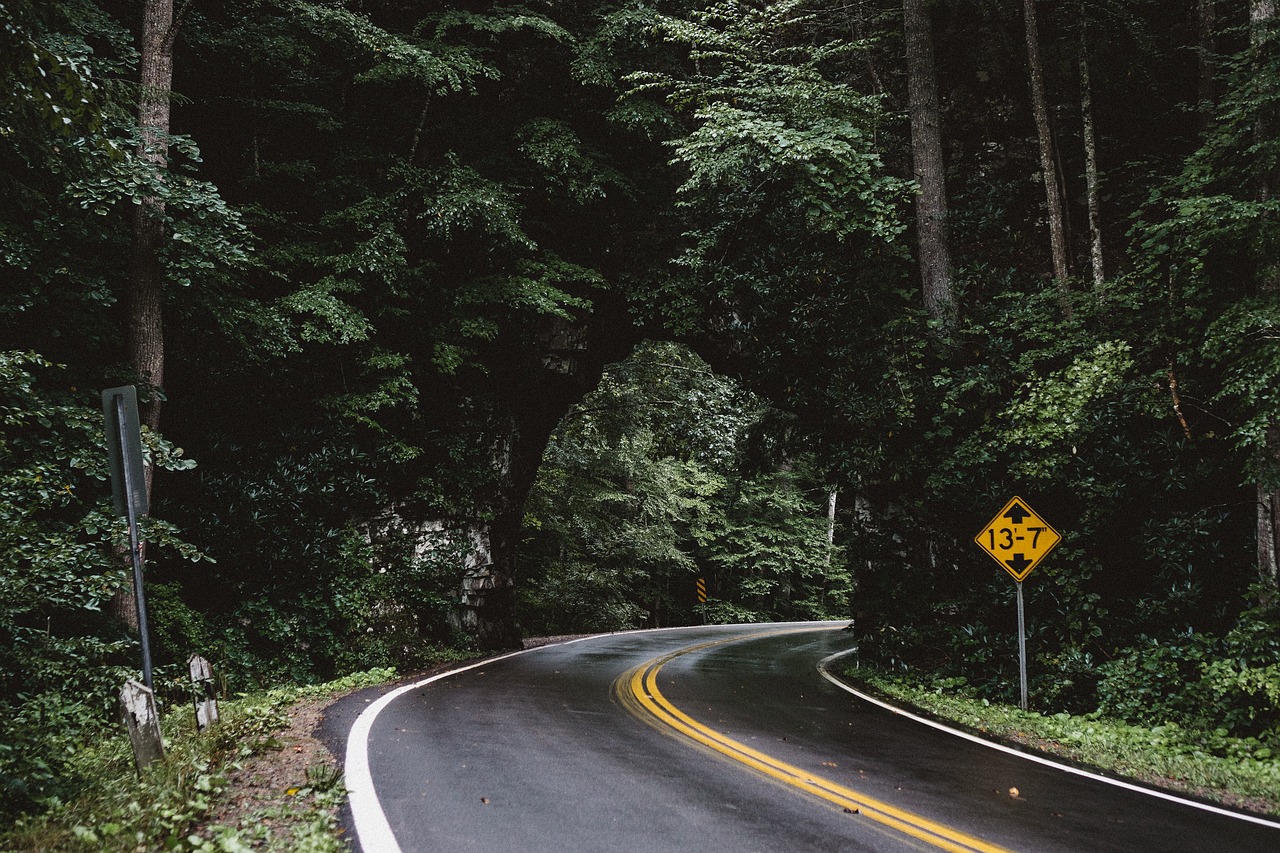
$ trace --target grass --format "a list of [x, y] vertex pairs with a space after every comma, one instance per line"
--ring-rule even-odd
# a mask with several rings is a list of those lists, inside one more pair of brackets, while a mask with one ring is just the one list
[[[270, 839], [251, 837], [233, 827], [213, 826], [201, 837], [192, 830], [213, 813], [228, 782], [227, 775], [240, 761], [280, 745], [275, 736], [289, 725], [288, 709], [302, 699], [332, 695], [392, 680], [394, 669], [376, 669], [320, 685], [282, 688], [219, 703], [220, 723], [198, 733], [190, 714], [174, 712], [163, 715], [166, 757], [136, 774], [127, 737], [122, 733], [87, 746], [76, 756], [76, 775], [88, 781], [76, 796], [37, 815], [20, 816], [10, 828], [0, 831], [0, 850], [16, 853], [60, 853], [64, 851], [126, 852], [160, 850], [245, 852]], [[310, 768], [296, 789], [290, 789], [293, 836], [286, 849], [306, 853], [336, 853], [347, 849], [337, 834], [335, 811], [345, 794], [340, 774], [328, 767]]]
[[1232, 738], [1222, 729], [1198, 732], [1171, 723], [1154, 727], [1138, 726], [1096, 715], [1043, 714], [972, 697], [952, 682], [925, 686], [901, 677], [861, 669], [845, 671], [847, 680], [863, 684], [891, 699], [986, 736], [1012, 742], [1111, 773], [1232, 806], [1280, 817], [1280, 758], [1251, 738]]

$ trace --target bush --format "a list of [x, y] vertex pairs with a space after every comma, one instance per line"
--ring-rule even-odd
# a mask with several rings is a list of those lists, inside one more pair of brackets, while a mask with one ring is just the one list
[[[124, 523], [108, 510], [107, 460], [101, 410], [95, 395], [67, 387], [62, 371], [34, 352], [0, 352], [0, 792], [0, 815], [38, 807], [62, 798], [77, 782], [69, 768], [76, 746], [111, 721], [118, 691], [136, 658], [135, 645], [103, 610], [116, 593], [131, 589], [129, 568], [119, 555], [127, 540]], [[172, 546], [185, 556], [199, 557], [163, 522], [150, 518], [144, 535], [152, 544]], [[187, 468], [180, 451], [152, 434], [145, 438], [153, 461], [160, 467]]]
[[1212, 705], [1221, 712], [1222, 724], [1234, 734], [1258, 736], [1280, 746], [1280, 610], [1262, 608], [1245, 613], [1224, 639], [1222, 656], [1204, 666], [1201, 686]]
[[1107, 716], [1145, 725], [1157, 725], [1174, 721], [1201, 726], [1201, 697], [1196, 689], [1202, 674], [1202, 668], [1212, 655], [1214, 642], [1207, 635], [1187, 634], [1164, 641], [1144, 636], [1141, 643], [1100, 667], [1102, 677], [1098, 687], [1099, 710]]
[[1175, 723], [1207, 732], [1219, 730], [1236, 738], [1257, 738], [1280, 746], [1280, 640], [1275, 615], [1262, 611], [1245, 612], [1235, 627], [1223, 637], [1188, 633], [1163, 642], [1150, 638], [1100, 668], [1103, 675], [1098, 687], [1099, 711], [1109, 716], [1141, 724]]

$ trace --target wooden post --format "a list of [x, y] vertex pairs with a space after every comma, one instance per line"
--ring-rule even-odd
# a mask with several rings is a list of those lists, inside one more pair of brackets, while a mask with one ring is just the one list
[[120, 695], [122, 719], [128, 731], [138, 771], [140, 772], [153, 761], [164, 757], [161, 729], [155, 703], [153, 691], [135, 680], [131, 679], [125, 683]]
[[200, 655], [193, 655], [189, 661], [189, 668], [192, 685], [192, 693], [198, 730], [202, 730], [219, 721], [212, 669], [210, 663]]

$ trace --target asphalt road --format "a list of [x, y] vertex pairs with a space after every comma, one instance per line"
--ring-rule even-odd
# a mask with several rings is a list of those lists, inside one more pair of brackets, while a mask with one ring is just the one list
[[863, 701], [829, 683], [817, 670], [818, 661], [849, 647], [839, 625], [712, 627], [609, 635], [520, 653], [388, 693], [356, 695], [328, 711], [329, 726], [349, 733], [345, 746], [353, 834], [365, 853], [404, 851], [733, 851], [1159, 851], [1280, 851], [1280, 828], [1073, 774], [942, 732]]

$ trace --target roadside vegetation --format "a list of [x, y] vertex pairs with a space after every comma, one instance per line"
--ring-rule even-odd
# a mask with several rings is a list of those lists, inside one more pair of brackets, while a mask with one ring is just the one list
[[179, 707], [164, 715], [165, 758], [137, 774], [128, 740], [121, 731], [103, 732], [71, 757], [64, 772], [76, 782], [65, 798], [50, 799], [40, 813], [20, 817], [0, 833], [0, 849], [13, 852], [174, 850], [237, 853], [262, 849], [303, 853], [337, 853], [348, 849], [337, 821], [337, 811], [345, 796], [340, 767], [329, 761], [313, 763], [294, 776], [285, 778], [269, 773], [263, 782], [275, 795], [259, 812], [239, 816], [238, 825], [219, 824], [214, 818], [225, 806], [227, 798], [245, 794], [230, 783], [233, 773], [256, 758], [290, 747], [278, 738], [290, 723], [289, 710], [303, 701], [322, 702], [358, 688], [385, 683], [395, 678], [395, 670], [381, 669], [355, 674], [316, 686], [280, 688], [219, 703], [220, 722], [202, 732], [196, 730], [192, 713]]
[[863, 685], [899, 704], [955, 724], [987, 738], [1021, 746], [1117, 776], [1249, 811], [1280, 816], [1280, 759], [1273, 740], [1232, 736], [1226, 727], [1185, 726], [1173, 720], [1157, 725], [1130, 724], [1099, 711], [1088, 714], [1040, 713], [975, 697], [962, 680], [952, 679], [929, 683], [860, 668], [847, 668], [843, 675], [852, 683]]

